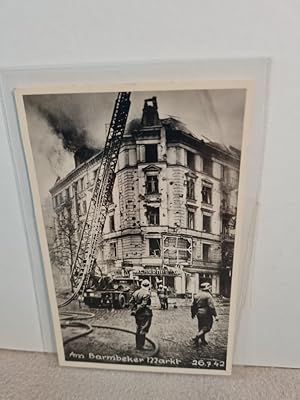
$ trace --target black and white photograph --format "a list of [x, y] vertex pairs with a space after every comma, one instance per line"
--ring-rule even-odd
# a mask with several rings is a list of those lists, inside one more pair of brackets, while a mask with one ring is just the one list
[[240, 171], [245, 125], [245, 114], [248, 94], [247, 83], [213, 82], [184, 89], [182, 85], [150, 90], [136, 85], [133, 89], [120, 87], [120, 91], [88, 90], [17, 90], [16, 95], [20, 125], [35, 209], [60, 364], [66, 366], [200, 374], [227, 374], [231, 372], [234, 325], [234, 307], [237, 301], [236, 285], [232, 285], [240, 266], [235, 263], [237, 225], [242, 223], [242, 215], [237, 219]]

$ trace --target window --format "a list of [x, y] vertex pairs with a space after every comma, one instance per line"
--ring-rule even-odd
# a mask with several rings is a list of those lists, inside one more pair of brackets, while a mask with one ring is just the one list
[[63, 197], [62, 192], [58, 194], [58, 204], [61, 204], [63, 201]]
[[212, 284], [212, 276], [211, 274], [203, 273], [199, 273], [199, 287], [202, 283], [207, 282], [209, 282], [211, 286]]
[[78, 182], [74, 182], [73, 185], [73, 190], [75, 194], [75, 196], [78, 191]]
[[193, 199], [195, 199], [195, 182], [191, 179], [190, 178], [187, 182], [187, 199], [195, 200]]
[[153, 239], [149, 239], [149, 255], [152, 256], [160, 257], [160, 239], [156, 238], [151, 238]]
[[149, 194], [158, 193], [158, 176], [147, 176], [146, 179], [146, 193]]
[[98, 170], [92, 170], [94, 171], [90, 171], [87, 177], [87, 186], [93, 186], [95, 182], [97, 171]]
[[111, 203], [109, 204], [113, 203], [113, 195], [112, 191], [110, 192], [109, 192], [107, 196], [108, 202], [109, 203]]
[[76, 183], [75, 181], [76, 188], [73, 189], [76, 190], [79, 192], [83, 190], [84, 188], [84, 178], [79, 179]]
[[94, 170], [93, 172], [92, 181], [94, 182], [96, 178], [97, 174], [97, 171], [99, 170]]
[[212, 204], [212, 188], [207, 186], [203, 186], [202, 189], [202, 202], [208, 204]]
[[203, 231], [209, 233], [211, 232], [211, 216], [205, 215], [203, 215]]
[[193, 153], [189, 151], [187, 151], [187, 166], [191, 169], [195, 169], [195, 157], [194, 153]]
[[207, 158], [203, 158], [203, 172], [209, 175], [212, 175], [212, 162], [211, 160]]
[[84, 190], [84, 178], [81, 178], [79, 182], [80, 182], [80, 190], [79, 188], [80, 191]]
[[114, 232], [115, 230], [115, 222], [114, 215], [113, 215], [109, 217], [109, 226], [110, 232]]
[[227, 182], [228, 178], [228, 167], [223, 165], [221, 165], [221, 177], [224, 183]]
[[152, 225], [159, 225], [159, 208], [157, 207], [147, 207], [147, 219], [149, 224]]
[[147, 144], [149, 145], [145, 145], [145, 161], [150, 163], [155, 162], [159, 161], [158, 160], [157, 145], [155, 144]]
[[195, 213], [193, 211], [189, 211], [188, 209], [187, 218], [187, 227], [190, 229], [195, 229]]
[[111, 244], [110, 242], [110, 256], [111, 258], [115, 258], [117, 257], [117, 253], [116, 242], [112, 242]]
[[223, 217], [221, 222], [222, 222], [221, 230], [223, 235], [227, 235], [229, 232], [229, 221], [227, 216], [225, 217]]
[[82, 202], [82, 207], [83, 215], [86, 214], [87, 210], [87, 204], [85, 200]]
[[203, 248], [202, 246], [203, 252], [203, 259], [204, 261], [208, 261], [209, 260], [210, 252], [211, 245], [207, 244], [203, 244]]
[[67, 211], [67, 219], [69, 223], [71, 222], [72, 218], [72, 213], [70, 208], [68, 208]]
[[66, 200], [69, 200], [70, 198], [70, 187], [66, 189], [65, 192], [65, 196]]

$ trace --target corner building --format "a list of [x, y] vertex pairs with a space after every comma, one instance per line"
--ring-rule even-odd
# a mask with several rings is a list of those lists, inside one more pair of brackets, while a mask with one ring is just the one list
[[[141, 121], [133, 120], [128, 124], [119, 156], [114, 187], [111, 198], [97, 261], [104, 273], [119, 273], [135, 275], [142, 279], [147, 278], [155, 285], [158, 280], [162, 280], [178, 297], [196, 292], [203, 281], [211, 281], [213, 293], [229, 295], [232, 263], [228, 254], [233, 251], [240, 154], [238, 150], [197, 138], [179, 121], [173, 118], [159, 119], [157, 99], [153, 98], [145, 100]], [[68, 176], [58, 181], [51, 191], [57, 218], [66, 211], [66, 199], [69, 206], [68, 213], [76, 218], [79, 226], [85, 215], [90, 194], [101, 155], [97, 154], [88, 160], [80, 163]]]

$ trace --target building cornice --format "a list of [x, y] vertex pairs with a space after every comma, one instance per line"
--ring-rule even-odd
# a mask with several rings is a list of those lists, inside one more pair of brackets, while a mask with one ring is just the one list
[[[229, 162], [232, 166], [239, 167], [240, 159], [238, 156], [238, 151], [234, 152], [225, 151], [216, 145], [207, 142], [192, 135], [179, 130], [174, 130], [166, 128], [167, 145], [170, 144], [186, 145], [196, 150], [200, 155], [204, 156], [209, 154], [212, 158], [216, 157], [220, 162], [220, 159]], [[100, 162], [102, 151], [98, 153], [85, 162], [81, 164], [70, 172], [63, 178], [58, 180], [49, 191], [52, 196], [64, 188], [82, 174], [82, 172], [89, 169], [93, 165]], [[123, 138], [122, 147], [135, 144], [135, 137], [127, 135]], [[158, 126], [141, 131], [141, 135], [146, 132], [150, 135], [150, 132], [157, 132]], [[141, 140], [140, 136], [136, 136], [136, 141]], [[120, 152], [123, 151], [121, 147]]]

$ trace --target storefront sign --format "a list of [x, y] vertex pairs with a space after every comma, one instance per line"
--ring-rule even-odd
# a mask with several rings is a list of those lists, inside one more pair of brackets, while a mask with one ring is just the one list
[[169, 271], [165, 269], [161, 269], [157, 268], [158, 269], [152, 268], [153, 269], [148, 268], [150, 269], [146, 269], [135, 271], [134, 270], [134, 275], [143, 276], [154, 276], [158, 275], [163, 276], [180, 276], [181, 274], [180, 272], [176, 271]]

